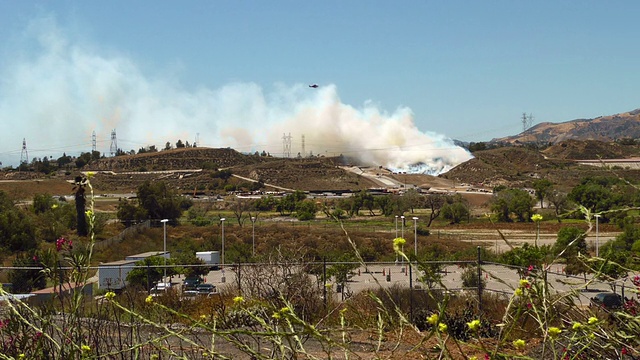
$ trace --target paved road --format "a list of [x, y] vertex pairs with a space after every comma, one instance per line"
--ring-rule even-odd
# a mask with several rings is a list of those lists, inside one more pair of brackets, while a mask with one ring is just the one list
[[[409, 288], [409, 278], [408, 274], [409, 268], [406, 264], [390, 264], [386, 265], [377, 264], [359, 268], [346, 286], [346, 291], [355, 293], [367, 289], [379, 287], [390, 287], [394, 285]], [[552, 291], [564, 293], [575, 291], [579, 292], [578, 305], [587, 306], [591, 297], [598, 292], [611, 291], [609, 284], [591, 280], [589, 275], [586, 280], [590, 282], [587, 287], [584, 277], [571, 277], [564, 275], [562, 265], [552, 265], [549, 270], [548, 279]], [[486, 282], [486, 291], [497, 292], [510, 295], [518, 286], [520, 278], [515, 270], [500, 265], [484, 264], [482, 275]], [[224, 270], [211, 271], [205, 278], [205, 282], [214, 284], [218, 289], [231, 288], [237, 288], [235, 271], [231, 267]], [[447, 265], [444, 269], [442, 281], [445, 287], [450, 290], [461, 290], [462, 286], [461, 274], [465, 270], [457, 265]], [[625, 281], [626, 290], [625, 295], [630, 298], [637, 296], [630, 289], [631, 281]], [[334, 300], [342, 300], [343, 293], [336, 291], [336, 284], [332, 284]], [[414, 271], [413, 278], [417, 288], [421, 288], [420, 283], [416, 282], [416, 275]], [[617, 286], [617, 292], [621, 293], [621, 287]]]

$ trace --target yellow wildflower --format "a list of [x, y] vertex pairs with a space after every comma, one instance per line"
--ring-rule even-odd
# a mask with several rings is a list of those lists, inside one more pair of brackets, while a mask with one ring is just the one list
[[284, 308], [281, 308], [280, 312], [284, 314], [291, 312], [289, 311], [291, 310], [287, 307], [282, 307]]
[[432, 325], [436, 325], [438, 323], [439, 319], [439, 318], [438, 314], [434, 314], [427, 318], [428, 323]]
[[550, 327], [548, 330], [549, 337], [553, 339], [557, 337], [562, 331], [560, 328], [556, 327]]
[[572, 326], [572, 329], [577, 331], [578, 330], [582, 328], [582, 324], [579, 322], [574, 322]]
[[515, 295], [518, 296], [522, 296], [523, 294], [523, 292], [521, 288], [517, 288], [515, 291]]
[[543, 220], [543, 216], [539, 214], [535, 214], [531, 216], [531, 220], [535, 222], [537, 222]]
[[438, 326], [438, 330], [443, 333], [447, 331], [448, 327], [447, 325], [443, 323], [439, 323]]
[[521, 279], [519, 282], [520, 289], [521, 288], [528, 287], [530, 284], [528, 280], [526, 279]]
[[393, 247], [395, 252], [397, 252], [401, 251], [402, 246], [406, 243], [406, 240], [404, 238], [398, 237], [393, 240]]
[[273, 314], [272, 317], [272, 318], [276, 319], [280, 319], [281, 317], [280, 313], [277, 313], [277, 312]]
[[18, 359], [24, 359], [25, 358], [25, 354], [23, 353], [22, 353], [18, 355]]
[[526, 343], [525, 341], [521, 339], [516, 339], [518, 340], [514, 340], [513, 343], [514, 347], [518, 350], [521, 350], [525, 348]]
[[88, 172], [87, 171], [86, 175], [88, 179], [90, 179], [95, 176], [95, 172], [90, 172], [92, 171]]
[[588, 320], [588, 324], [591, 325], [592, 325], [598, 322], [598, 321], [597, 317], [590, 317]]
[[473, 331], [477, 331], [481, 324], [480, 320], [476, 320], [478, 319], [471, 321], [472, 322], [467, 322], [467, 324], [470, 330]]
[[85, 352], [87, 352], [91, 350], [90, 346], [89, 346], [85, 344], [84, 343], [81, 347], [81, 350]]
[[146, 297], [145, 301], [148, 305], [149, 304], [153, 303], [153, 297], [154, 296], [150, 295]]
[[110, 291], [105, 294], [105, 298], [109, 300], [113, 299], [116, 295], [114, 292]]
[[233, 302], [237, 304], [244, 302], [244, 298], [241, 296], [237, 296], [233, 298]]

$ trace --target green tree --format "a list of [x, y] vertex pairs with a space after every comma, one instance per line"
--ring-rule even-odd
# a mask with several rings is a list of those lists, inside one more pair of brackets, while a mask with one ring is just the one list
[[548, 262], [551, 254], [551, 249], [549, 246], [545, 245], [539, 247], [531, 246], [526, 242], [522, 247], [517, 247], [500, 255], [500, 262], [503, 263], [519, 267], [517, 271], [522, 277], [530, 266], [539, 269], [541, 268], [543, 264]]
[[540, 203], [540, 207], [544, 209], [544, 200], [548, 195], [552, 188], [553, 184], [549, 180], [545, 179], [538, 179], [533, 182], [533, 188], [535, 191], [536, 197]]
[[[618, 206], [627, 205], [632, 205], [632, 198], [623, 196], [620, 190], [621, 181], [619, 179], [602, 177], [590, 177], [582, 180], [580, 184], [576, 186], [568, 193], [568, 199], [587, 208], [593, 213], [601, 213], [613, 209]], [[608, 218], [606, 213], [602, 216], [601, 221], [606, 222]]]
[[563, 258], [568, 259], [576, 256], [580, 253], [585, 254], [587, 249], [586, 240], [585, 241], [586, 235], [583, 230], [576, 227], [563, 227], [558, 232], [556, 242], [553, 247], [553, 253]]
[[391, 197], [392, 196], [386, 195], [384, 196], [377, 196], [373, 199], [376, 205], [381, 211], [382, 215], [386, 216], [390, 216], [393, 214], [394, 206], [394, 202]]
[[416, 188], [411, 188], [406, 191], [402, 196], [404, 204], [410, 211], [413, 215], [414, 209], [420, 206], [424, 200], [422, 194], [421, 196], [419, 192]]
[[33, 196], [32, 207], [33, 211], [37, 214], [41, 214], [47, 212], [51, 210], [54, 204], [58, 204], [57, 203], [52, 196], [48, 194], [37, 194]]
[[429, 219], [427, 225], [429, 228], [433, 221], [440, 216], [442, 208], [447, 202], [446, 196], [441, 194], [431, 194], [424, 197], [424, 204], [426, 208], [430, 210], [429, 215]]
[[117, 217], [120, 222], [127, 227], [131, 226], [140, 220], [147, 219], [148, 215], [145, 209], [136, 205], [135, 203], [126, 199], [119, 199], [117, 207]]
[[565, 211], [569, 209], [570, 205], [570, 202], [568, 198], [567, 194], [554, 190], [547, 195], [548, 202], [554, 207], [554, 211], [556, 218], [559, 224], [561, 221], [561, 216]]
[[564, 227], [559, 230], [558, 233], [556, 242], [553, 247], [553, 252], [561, 258], [565, 259], [566, 263], [565, 270], [566, 273], [571, 275], [580, 274], [585, 274], [590, 271], [588, 266], [584, 263], [583, 258], [587, 250], [586, 239], [585, 241], [586, 235], [583, 230], [575, 227]]
[[456, 197], [451, 197], [447, 198], [445, 203], [442, 207], [441, 212], [443, 217], [448, 220], [452, 223], [459, 223], [463, 220], [467, 219], [468, 221], [470, 215], [470, 211], [467, 203], [465, 199], [459, 195], [454, 196]]
[[535, 200], [531, 197], [527, 191], [519, 189], [506, 189], [495, 194], [493, 200], [492, 198], [491, 210], [498, 215], [499, 221], [509, 222], [512, 221], [511, 214], [514, 214], [519, 222], [529, 221], [533, 212], [533, 208]]
[[316, 205], [314, 201], [306, 200], [308, 201], [302, 201], [297, 203], [296, 208], [296, 216], [298, 220], [305, 221], [315, 219], [316, 213], [318, 210]]
[[34, 225], [33, 219], [28, 213], [13, 206], [0, 212], [0, 246], [11, 251], [29, 251], [37, 248], [39, 242], [36, 236], [36, 229]]
[[182, 205], [182, 200], [181, 196], [175, 195], [171, 189], [169, 189], [165, 182], [155, 182], [147, 181], [138, 187], [137, 195], [139, 206], [146, 210], [147, 214], [150, 219], [168, 219], [173, 223], [180, 217], [184, 209]]

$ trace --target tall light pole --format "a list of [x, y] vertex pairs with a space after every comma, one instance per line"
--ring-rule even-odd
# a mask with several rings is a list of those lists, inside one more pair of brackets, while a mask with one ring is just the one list
[[164, 245], [163, 249], [164, 267], [164, 272], [163, 283], [165, 283], [166, 279], [166, 259], [167, 253], [166, 246], [167, 234], [167, 230], [166, 226], [168, 221], [170, 221], [167, 219], [163, 219], [162, 218], [161, 223], [163, 223], [164, 231]]
[[[404, 229], [405, 215], [401, 216], [401, 238], [404, 239]], [[404, 242], [401, 246], [401, 250], [404, 254]], [[404, 261], [404, 257], [401, 258], [401, 262], [403, 265]]]
[[252, 216], [251, 218], [252, 224], [252, 256], [255, 257], [255, 225], [256, 217]]
[[418, 217], [414, 217], [412, 218], [414, 221], [414, 254], [417, 259], [417, 223]]
[[[395, 238], [398, 238], [398, 215], [395, 215]], [[396, 258], [395, 262], [397, 265], [398, 261], [398, 254], [396, 251]]]
[[398, 215], [395, 215], [395, 236], [397, 239], [398, 235]]
[[596, 220], [596, 257], [599, 257], [599, 219], [601, 215], [599, 214], [595, 214], [594, 216]]
[[220, 221], [221, 221], [222, 229], [222, 243], [221, 262], [221, 268], [224, 269], [225, 257], [225, 245], [224, 226], [224, 221], [226, 220], [225, 218], [221, 218]]

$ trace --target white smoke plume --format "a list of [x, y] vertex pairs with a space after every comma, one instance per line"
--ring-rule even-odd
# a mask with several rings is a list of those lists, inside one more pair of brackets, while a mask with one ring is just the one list
[[439, 173], [471, 158], [470, 154], [442, 135], [421, 132], [416, 126], [409, 108], [400, 108], [389, 114], [369, 102], [358, 108], [341, 102], [335, 85], [322, 85], [317, 89], [310, 88], [305, 84], [277, 85], [274, 91], [265, 94], [259, 85], [252, 83], [233, 83], [217, 89], [200, 88], [188, 91], [172, 81], [171, 76], [147, 76], [136, 63], [124, 56], [111, 54], [96, 47], [69, 41], [52, 20], [41, 20], [31, 25], [17, 48], [3, 49], [0, 61], [0, 121], [4, 127], [0, 134], [0, 160], [5, 165], [18, 165], [21, 156], [22, 138], [26, 139], [30, 158], [49, 156], [74, 155], [91, 150], [91, 134], [95, 130], [98, 140], [98, 151], [109, 153], [111, 130], [116, 130], [119, 148], [129, 152], [152, 144], [161, 150], [167, 141], [173, 144], [179, 139], [193, 143], [199, 133], [199, 146], [214, 147], [230, 147], [243, 152], [266, 151], [275, 156], [283, 155], [283, 134], [291, 135], [291, 156], [302, 152], [302, 135], [305, 140], [305, 155], [343, 155], [359, 159], [363, 164], [383, 166], [397, 171]]

